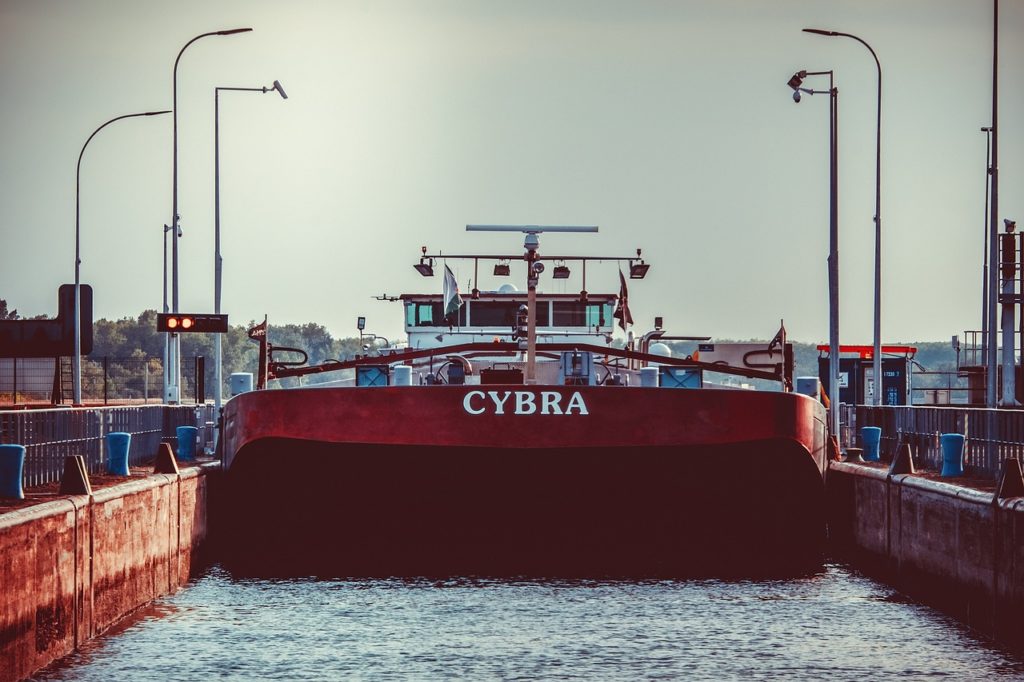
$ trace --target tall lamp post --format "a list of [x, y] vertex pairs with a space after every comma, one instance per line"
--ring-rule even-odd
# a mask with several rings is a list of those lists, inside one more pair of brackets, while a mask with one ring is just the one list
[[[179, 312], [178, 281], [178, 240], [179, 236], [178, 225], [178, 134], [177, 117], [178, 113], [177, 96], [177, 72], [180, 59], [187, 48], [199, 39], [210, 36], [224, 36], [253, 31], [251, 27], [231, 29], [204, 33], [189, 40], [180, 50], [175, 60], [173, 72], [173, 162], [172, 195], [172, 220], [170, 228], [172, 236], [172, 312]], [[164, 389], [164, 403], [177, 403], [180, 399], [180, 374], [178, 338], [176, 334], [171, 334], [171, 340], [168, 344], [170, 371]]]
[[75, 223], [75, 275], [74, 298], [74, 317], [73, 321], [74, 333], [73, 379], [73, 405], [78, 406], [82, 405], [81, 386], [81, 316], [80, 285], [80, 177], [81, 163], [86, 148], [96, 134], [105, 127], [117, 121], [128, 118], [166, 114], [169, 110], [161, 111], [143, 112], [119, 116], [106, 121], [91, 134], [83, 146], [78, 159], [76, 170], [76, 200]]
[[878, 58], [875, 52], [867, 42], [857, 36], [848, 33], [808, 28], [804, 32], [832, 37], [846, 37], [855, 40], [868, 49], [875, 61], [877, 70], [876, 156], [875, 209], [874, 300], [873, 327], [873, 360], [872, 369], [874, 390], [871, 404], [882, 405], [881, 346], [881, 230], [880, 203], [880, 167], [881, 131], [882, 72]]
[[[215, 267], [214, 312], [219, 315], [221, 311], [222, 272], [222, 265], [220, 229], [220, 193], [219, 170], [219, 95], [221, 91], [269, 92], [274, 91], [278, 92], [282, 99], [287, 99], [287, 95], [279, 81], [275, 80], [270, 88], [264, 87], [215, 87], [215, 253], [214, 257]], [[215, 407], [218, 415], [222, 404], [222, 334], [215, 334]]]
[[[829, 94], [830, 105], [829, 111], [830, 199], [830, 226], [828, 266], [829, 301], [829, 379], [828, 394], [830, 403], [829, 416], [830, 435], [839, 438], [839, 358], [840, 352], [839, 329], [839, 269], [838, 236], [838, 90], [834, 85], [833, 71], [798, 71], [787, 83], [793, 90], [793, 98], [795, 102], [801, 102], [801, 93], [812, 95], [817, 94]], [[802, 87], [804, 78], [811, 76], [829, 76], [829, 90], [815, 90]]]
[[[996, 323], [998, 290], [998, 193], [998, 17], [998, 0], [993, 0], [993, 45], [992, 68], [992, 107], [990, 133], [990, 162], [988, 171], [990, 192], [989, 215], [989, 285], [987, 345], [988, 351], [986, 361], [986, 406], [990, 408], [998, 407], [997, 390], [999, 382], [997, 356], [999, 349], [999, 341]], [[1004, 346], [1001, 353], [1014, 355], [1013, 343], [1009, 343], [1009, 350]], [[990, 451], [988, 457], [991, 462], [993, 455]]]

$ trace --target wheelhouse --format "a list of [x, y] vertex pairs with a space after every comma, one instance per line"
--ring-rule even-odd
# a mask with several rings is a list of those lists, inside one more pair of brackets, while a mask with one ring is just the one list
[[[426, 348], [458, 342], [491, 341], [512, 341], [520, 305], [527, 305], [527, 292], [508, 291], [504, 292], [480, 292], [477, 298], [466, 297], [458, 312], [445, 318], [442, 296], [437, 294], [405, 294], [400, 297], [405, 309], [405, 328], [410, 348]], [[613, 313], [618, 296], [612, 294], [589, 294], [584, 301], [579, 294], [539, 294], [533, 315], [539, 340], [555, 342], [609, 343], [613, 332]]]

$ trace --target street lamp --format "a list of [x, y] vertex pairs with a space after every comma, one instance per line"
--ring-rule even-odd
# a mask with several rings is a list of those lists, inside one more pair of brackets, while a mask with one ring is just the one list
[[[180, 50], [175, 60], [173, 73], [173, 146], [172, 201], [172, 302], [173, 312], [178, 312], [178, 222], [179, 218], [178, 205], [178, 137], [177, 116], [178, 112], [177, 99], [177, 71], [182, 54], [191, 44], [204, 37], [232, 35], [252, 31], [252, 28], [239, 28], [203, 33], [189, 40]], [[176, 403], [180, 400], [179, 388], [180, 382], [179, 349], [176, 334], [170, 334], [174, 341], [169, 344], [170, 349], [169, 358], [170, 363], [169, 383], [165, 382], [164, 393], [165, 403]]]
[[95, 135], [108, 125], [122, 119], [145, 116], [152, 116], [170, 113], [170, 110], [161, 111], [143, 112], [120, 116], [110, 119], [97, 128], [89, 137], [83, 146], [78, 159], [76, 170], [76, 201], [75, 224], [75, 274], [73, 327], [74, 327], [73, 382], [73, 403], [76, 407], [82, 404], [81, 388], [81, 323], [80, 280], [80, 177], [81, 163], [86, 148]]
[[[801, 102], [801, 92], [809, 95], [820, 94], [830, 94], [830, 109], [829, 143], [830, 154], [830, 245], [828, 261], [829, 306], [829, 381], [828, 392], [830, 403], [829, 416], [830, 434], [838, 438], [839, 434], [839, 356], [840, 352], [839, 333], [839, 281], [838, 226], [838, 88], [834, 87], [833, 70], [812, 72], [799, 70], [787, 83], [794, 91], [793, 97], [795, 102]], [[827, 75], [829, 79], [829, 90], [815, 90], [802, 87], [803, 79], [810, 75], [818, 76]]]
[[873, 328], [873, 388], [872, 405], [882, 405], [881, 348], [881, 238], [880, 193], [881, 106], [882, 96], [882, 73], [879, 61], [875, 52], [867, 42], [852, 34], [834, 31], [807, 28], [804, 32], [831, 37], [846, 37], [857, 41], [867, 48], [876, 62], [877, 74], [876, 154], [875, 214], [874, 299]]
[[[272, 91], [277, 91], [283, 99], [287, 99], [287, 95], [279, 81], [275, 80], [270, 88], [264, 87], [215, 87], [215, 256], [215, 276], [214, 309], [215, 314], [221, 314], [222, 260], [220, 248], [220, 195], [219, 172], [219, 95], [221, 91], [242, 91], [266, 93]], [[215, 408], [218, 415], [222, 404], [222, 334], [215, 334]]]
[[[988, 170], [990, 191], [989, 212], [989, 270], [988, 331], [986, 335], [988, 351], [986, 366], [986, 407], [993, 408], [998, 406], [997, 394], [998, 376], [997, 353], [1000, 346], [996, 328], [998, 273], [997, 263], [998, 253], [998, 156], [998, 0], [993, 0], [993, 46], [992, 69], [992, 97], [990, 161]], [[1004, 345], [1001, 353], [1014, 355], [1014, 345], [1011, 338], [1009, 349]], [[991, 449], [988, 454], [989, 462], [993, 461], [994, 453]], [[1012, 375], [1003, 379], [1012, 379]]]

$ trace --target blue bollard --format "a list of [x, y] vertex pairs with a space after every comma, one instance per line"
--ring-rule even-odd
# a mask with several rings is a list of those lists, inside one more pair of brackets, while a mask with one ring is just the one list
[[23, 474], [25, 454], [25, 447], [20, 445], [6, 444], [0, 446], [0, 498], [24, 499], [23, 482]]
[[861, 429], [861, 438], [863, 446], [863, 459], [866, 461], [880, 461], [880, 451], [881, 427], [866, 426]]
[[952, 434], [942, 434], [940, 438], [940, 443], [943, 460], [942, 468], [940, 474], [941, 477], [951, 477], [962, 476], [964, 472], [963, 467], [963, 459], [965, 440], [963, 435], [950, 433]]
[[194, 460], [196, 451], [196, 441], [198, 429], [193, 426], [179, 426], [176, 430], [178, 446], [177, 453], [178, 459], [185, 460]]
[[131, 434], [124, 432], [111, 432], [106, 435], [107, 455], [106, 471], [110, 474], [121, 476], [129, 476], [130, 472], [128, 463], [128, 459], [130, 448]]

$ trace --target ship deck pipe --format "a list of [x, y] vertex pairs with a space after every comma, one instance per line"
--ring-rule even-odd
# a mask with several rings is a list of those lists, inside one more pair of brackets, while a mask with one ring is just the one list
[[940, 435], [940, 443], [943, 460], [942, 467], [940, 474], [941, 477], [951, 477], [962, 476], [964, 472], [963, 465], [963, 461], [965, 438], [962, 434], [949, 433]]
[[861, 429], [861, 437], [863, 448], [863, 459], [866, 461], [880, 461], [880, 453], [881, 427], [868, 426]]
[[111, 432], [106, 435], [107, 455], [106, 469], [109, 474], [121, 476], [126, 476], [130, 475], [128, 461], [131, 439], [131, 434], [124, 432]]
[[2, 444], [0, 448], [0, 498], [24, 499], [23, 482], [23, 475], [25, 455], [25, 446], [13, 444]]

